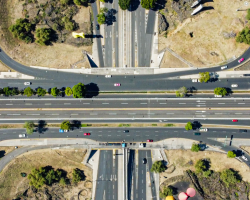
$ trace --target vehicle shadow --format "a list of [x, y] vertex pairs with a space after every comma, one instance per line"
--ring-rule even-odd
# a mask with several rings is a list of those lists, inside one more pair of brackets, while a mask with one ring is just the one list
[[93, 83], [90, 83], [86, 85], [85, 84], [86, 90], [85, 98], [91, 98], [95, 96], [98, 96], [99, 94], [99, 88], [97, 84]]

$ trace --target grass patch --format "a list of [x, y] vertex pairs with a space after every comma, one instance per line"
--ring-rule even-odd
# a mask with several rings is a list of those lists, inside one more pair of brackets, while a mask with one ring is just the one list
[[173, 127], [175, 125], [173, 124], [165, 124], [164, 127]]
[[157, 126], [157, 124], [152, 124], [152, 126]]
[[93, 125], [91, 124], [81, 124], [81, 127], [91, 127]]
[[130, 124], [119, 124], [118, 127], [130, 127], [132, 125]]

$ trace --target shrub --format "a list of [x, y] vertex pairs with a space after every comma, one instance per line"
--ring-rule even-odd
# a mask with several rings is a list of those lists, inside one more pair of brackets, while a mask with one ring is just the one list
[[141, 6], [146, 9], [149, 9], [154, 8], [156, 0], [141, 0]]
[[209, 72], [201, 72], [199, 73], [200, 77], [199, 80], [201, 83], [204, 82], [206, 83], [207, 82], [210, 80], [210, 76]]
[[120, 7], [122, 10], [126, 10], [130, 7], [131, 1], [132, 0], [119, 0], [118, 3]]
[[238, 182], [239, 180], [240, 182], [240, 178], [238, 176], [237, 178], [237, 173], [231, 169], [226, 169], [222, 171], [220, 175], [220, 179], [225, 183], [228, 188], [230, 184], [234, 184]]
[[235, 158], [236, 156], [236, 154], [232, 151], [228, 151], [227, 157], [230, 158]]
[[37, 95], [40, 96], [45, 96], [46, 92], [46, 90], [42, 88], [38, 88], [37, 91]]
[[34, 122], [30, 121], [26, 122], [25, 121], [24, 128], [26, 128], [26, 133], [28, 134], [32, 134], [34, 132], [34, 128], [35, 126]]
[[68, 86], [65, 90], [65, 94], [68, 96], [71, 96], [73, 93], [72, 89], [69, 87]]
[[200, 160], [197, 161], [195, 165], [196, 172], [199, 173], [200, 173], [207, 170], [207, 167], [205, 161], [200, 159]]
[[248, 27], [245, 27], [241, 32], [240, 31], [236, 37], [236, 42], [241, 43], [250, 44], [250, 31]]
[[34, 91], [29, 87], [28, 87], [24, 89], [24, 95], [28, 95], [26, 96], [29, 97], [33, 95], [34, 93]]
[[227, 90], [224, 88], [222, 88], [218, 87], [214, 89], [214, 94], [219, 95], [225, 96], [227, 94]]
[[60, 126], [61, 129], [68, 130], [70, 129], [71, 125], [69, 121], [63, 121]]
[[164, 172], [166, 168], [163, 163], [163, 161], [158, 161], [154, 162], [151, 169], [149, 170], [152, 172], [159, 173]]
[[83, 171], [77, 168], [75, 169], [73, 169], [73, 173], [72, 174], [73, 176], [72, 181], [73, 183], [77, 183], [85, 179], [85, 176]]
[[188, 130], [192, 130], [193, 128], [193, 124], [191, 122], [187, 122], [186, 126], [185, 124], [185, 129]]
[[48, 45], [50, 42], [52, 38], [51, 29], [43, 28], [39, 28], [41, 29], [37, 29], [36, 32], [36, 43], [40, 44], [41, 45]]
[[210, 170], [206, 170], [208, 171], [203, 171], [203, 177], [208, 178], [212, 173], [212, 171]]
[[196, 143], [192, 144], [191, 151], [194, 152], [199, 152], [200, 151], [200, 147], [199, 144], [194, 144]]
[[187, 88], [186, 87], [183, 87], [179, 88], [176, 92], [176, 97], [185, 97], [187, 93]]
[[171, 186], [167, 186], [169, 187], [164, 187], [162, 191], [160, 191], [160, 198], [164, 199], [163, 198], [165, 199], [167, 196], [173, 196], [174, 194], [174, 188]]
[[51, 95], [55, 97], [59, 95], [60, 92], [58, 88], [57, 90], [57, 87], [55, 87], [51, 89]]

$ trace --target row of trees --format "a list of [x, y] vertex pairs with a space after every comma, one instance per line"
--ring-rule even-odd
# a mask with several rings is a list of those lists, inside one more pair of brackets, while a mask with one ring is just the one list
[[[155, 7], [156, 0], [141, 0], [141, 6], [146, 9], [151, 9]], [[131, 4], [131, 0], [119, 0], [118, 3], [120, 7], [122, 10], [126, 10], [130, 8]], [[105, 2], [105, 0], [100, 0], [103, 2]]]
[[74, 168], [72, 173], [72, 177], [71, 181], [66, 175], [66, 172], [60, 169], [55, 170], [51, 167], [41, 167], [37, 169], [36, 168], [32, 169], [31, 173], [28, 176], [29, 181], [30, 179], [29, 185], [30, 185], [38, 189], [45, 185], [51, 185], [58, 182], [59, 184], [64, 186], [65, 185], [70, 184], [70, 182], [76, 184], [81, 181], [85, 179], [85, 176], [83, 171], [77, 168], [75, 170]]
[[[55, 97], [58, 96], [64, 92], [62, 91], [56, 87], [53, 88], [49, 91], [51, 92], [47, 92], [46, 89], [40, 88], [40, 87], [35, 90], [31, 89], [33, 88], [28, 87], [23, 90], [19, 90], [16, 88], [12, 88], [6, 87], [2, 89], [0, 89], [0, 94], [2, 94], [6, 96], [12, 96], [22, 94], [20, 95], [25, 95], [28, 97], [32, 96], [33, 95], [44, 96], [48, 93]], [[86, 88], [84, 84], [82, 83], [78, 83], [78, 84], [72, 87], [73, 88], [67, 87], [65, 90], [65, 95], [70, 96], [73, 94], [73, 97], [76, 98], [82, 98], [84, 97], [86, 92]]]

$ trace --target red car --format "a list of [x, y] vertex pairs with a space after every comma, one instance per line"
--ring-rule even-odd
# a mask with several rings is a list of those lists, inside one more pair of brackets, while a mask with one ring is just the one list
[[148, 138], [147, 142], [153, 142], [153, 140], [149, 139]]
[[90, 135], [92, 134], [89, 133], [84, 133], [85, 136]]
[[242, 58], [238, 60], [238, 63], [240, 63], [244, 61], [244, 58]]
[[114, 83], [114, 86], [121, 86], [121, 84], [119, 83]]
[[232, 122], [238, 122], [238, 120], [237, 119], [233, 119]]

